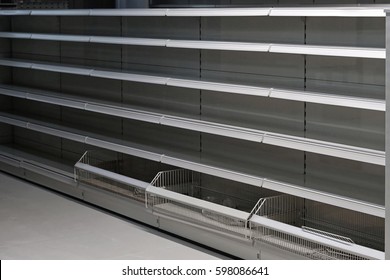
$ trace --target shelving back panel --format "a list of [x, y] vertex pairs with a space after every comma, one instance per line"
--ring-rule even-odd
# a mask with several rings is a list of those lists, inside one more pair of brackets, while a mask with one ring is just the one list
[[[0, 144], [7, 143], [11, 142], [13, 137], [12, 133], [12, 126], [0, 123]], [[11, 45], [10, 40], [0, 38], [0, 58], [9, 57], [11, 53]], [[10, 83], [12, 78], [11, 74], [11, 70], [7, 67], [0, 67], [0, 83]], [[0, 110], [8, 110], [11, 108], [12, 102], [11, 98], [6, 96], [0, 95]], [[0, 31], [3, 32], [10, 31], [11, 25], [11, 19], [7, 17], [0, 17]]]

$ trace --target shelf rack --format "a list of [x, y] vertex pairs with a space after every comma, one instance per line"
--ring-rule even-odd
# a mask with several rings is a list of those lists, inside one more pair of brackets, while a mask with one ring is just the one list
[[145, 191], [149, 183], [128, 176], [122, 175], [125, 171], [124, 169], [126, 165], [123, 159], [120, 159], [118, 155], [106, 155], [101, 151], [87, 151], [74, 166], [75, 178], [80, 182], [115, 194], [120, 195], [132, 200], [144, 203], [145, 201]]
[[64, 73], [119, 80], [153, 84], [159, 84], [174, 87], [178, 87], [229, 93], [258, 96], [297, 101], [314, 103], [346, 107], [380, 111], [385, 111], [385, 102], [381, 100], [369, 98], [359, 98], [340, 95], [325, 94], [325, 93], [270, 88], [249, 86], [244, 85], [192, 80], [139, 74], [99, 70], [63, 65], [44, 64], [17, 60], [1, 59], [0, 65], [6, 66]]
[[268, 179], [234, 171], [210, 165], [202, 164], [195, 161], [188, 161], [175, 157], [169, 156], [171, 152], [164, 150], [153, 152], [151, 147], [141, 147], [135, 143], [119, 141], [113, 138], [109, 138], [91, 133], [62, 126], [49, 124], [8, 114], [2, 113], [0, 117], [1, 122], [20, 127], [48, 134], [62, 138], [91, 145], [95, 147], [118, 152], [133, 156], [174, 166], [178, 166], [184, 168], [240, 182], [255, 186], [303, 197], [349, 209], [356, 211], [363, 212], [380, 217], [384, 218], [384, 207], [377, 205], [351, 199], [346, 197], [336, 196], [333, 194], [311, 190], [300, 186], [288, 184]]
[[[311, 171], [315, 179], [315, 171], [304, 170], [304, 179], [283, 179], [272, 174], [283, 174], [284, 159], [276, 156], [274, 161], [259, 165], [259, 172], [252, 173], [251, 169], [224, 162], [224, 155], [213, 156], [207, 141], [238, 141], [239, 145], [267, 150], [275, 147], [295, 159], [303, 158], [308, 167], [314, 165], [317, 158], [322, 162], [346, 162], [368, 172], [376, 180], [384, 180], [385, 150], [383, 146], [375, 144], [375, 148], [349, 143], [340, 138], [340, 142], [311, 136], [306, 129], [311, 120], [306, 118], [306, 108], [338, 108], [368, 116], [384, 116], [386, 104], [383, 93], [356, 95], [347, 88], [343, 91], [311, 87], [309, 83], [319, 78], [308, 79], [305, 72], [305, 88], [269, 82], [244, 82], [255, 78], [253, 73], [235, 73], [239, 79], [222, 78], [217, 75], [230, 74], [223, 60], [226, 53], [232, 54], [230, 58], [243, 54], [276, 59], [305, 58], [305, 68], [310, 65], [308, 58], [321, 63], [325, 60], [344, 59], [349, 62], [375, 63], [374, 66], [386, 63], [386, 50], [385, 46], [352, 46], [302, 42], [281, 42], [268, 39], [264, 42], [225, 38], [212, 39], [204, 32], [200, 38], [182, 37], [166, 33], [148, 38], [125, 33], [110, 35], [89, 30], [85, 32], [62, 31], [67, 17], [86, 18], [99, 22], [138, 20], [147, 17], [152, 23], [155, 18], [166, 20], [182, 20], [186, 23], [229, 18], [273, 18], [286, 17], [325, 18], [330, 17], [384, 20], [387, 4], [357, 7], [343, 7], [211, 9], [65, 10], [49, 10], [0, 11], [0, 17], [9, 19], [46, 17], [46, 19], [60, 22], [58, 30], [41, 27], [23, 30], [18, 22], [12, 28], [0, 30], [0, 40], [13, 43], [0, 59], [0, 70], [9, 73], [14, 79], [0, 81], [0, 100], [15, 100], [15, 106], [1, 107], [0, 120], [7, 132], [9, 127], [16, 131], [12, 134], [14, 145], [1, 144], [0, 163], [19, 169], [24, 168], [50, 177], [59, 174], [71, 185], [69, 172], [61, 173], [61, 168], [54, 169], [41, 158], [35, 163], [29, 159], [30, 155], [20, 153], [23, 133], [30, 131], [41, 136], [47, 135], [61, 140], [60, 152], [64, 154], [64, 147], [68, 142], [80, 145], [78, 150], [94, 147], [160, 164], [190, 169], [182, 172], [200, 172], [201, 176], [208, 176], [285, 194], [290, 197], [339, 208], [352, 214], [373, 216], [368, 221], [383, 221], [385, 216], [385, 203], [374, 203], [368, 195], [366, 202], [348, 194], [333, 193], [332, 187], [326, 191], [315, 188], [316, 182], [323, 186], [328, 183], [312, 180], [308, 175]], [[266, 250], [261, 244], [291, 252], [297, 256], [314, 259], [385, 259], [384, 253], [366, 245], [346, 244], [345, 240], [337, 240], [337, 234], [314, 228], [298, 228], [285, 219], [281, 220], [259, 215], [260, 208], [242, 211], [186, 195], [181, 191], [154, 186], [156, 179], [151, 183], [123, 175], [117, 166], [100, 165], [113, 160], [105, 158], [91, 164], [91, 159], [100, 157], [92, 152], [87, 152], [75, 165], [76, 186], [86, 186], [130, 199], [136, 203], [144, 203], [158, 218], [173, 220], [179, 224], [196, 224], [204, 230], [212, 230], [215, 234], [234, 235], [261, 245], [259, 250]], [[208, 98], [255, 100], [277, 104], [291, 104], [304, 107], [305, 127], [300, 135], [267, 127], [246, 125], [245, 120], [240, 123], [203, 118], [203, 112], [209, 109]], [[170, 109], [151, 107], [147, 104], [127, 104], [124, 100], [142, 87], [161, 90], [161, 97], [172, 91], [190, 97], [197, 93], [199, 97], [199, 113], [184, 115]], [[157, 62], [124, 62], [126, 51], [141, 48], [164, 56], [165, 52], [190, 52], [201, 58], [201, 65], [190, 70], [199, 71], [199, 77], [181, 75], [179, 66], [161, 65]], [[194, 138], [200, 136], [199, 154], [173, 146], [156, 144], [149, 140], [144, 143], [136, 137], [125, 137], [124, 132], [128, 121], [135, 133], [149, 126], [163, 132], [162, 137], [187, 134]], [[62, 80], [68, 77], [97, 81], [101, 79], [108, 83], [120, 83], [121, 98], [115, 101], [108, 101], [106, 96], [86, 96], [81, 88], [66, 90]], [[119, 66], [111, 68], [101, 57], [90, 65], [90, 59], [80, 62], [63, 54], [65, 47], [94, 48], [105, 51], [119, 50], [121, 54]], [[104, 116], [112, 122], [113, 128], [120, 121], [123, 134], [119, 137], [105, 129], [97, 132], [86, 125], [84, 130], [64, 116], [69, 112], [90, 116]], [[23, 73], [60, 78], [59, 87], [30, 85], [22, 79]], [[61, 116], [59, 120], [38, 112], [39, 108], [26, 113], [16, 104], [39, 104], [48, 108], [60, 108]], [[49, 42], [52, 51], [59, 47], [58, 55], [35, 55], [34, 43]], [[222, 70], [215, 70], [207, 55], [220, 54]], [[31, 54], [18, 52], [17, 45], [25, 42], [33, 49]], [[331, 179], [343, 183], [344, 179], [335, 174]], [[363, 86], [375, 86], [361, 78]], [[262, 207], [271, 199], [261, 198]], [[169, 67], [177, 71], [160, 71]], [[243, 159], [250, 164], [250, 158]]]
[[368, 58], [385, 59], [385, 48], [367, 48], [345, 47], [334, 46], [296, 45], [265, 43], [232, 42], [220, 41], [211, 41], [159, 39], [139, 38], [129, 38], [109, 36], [95, 36], [48, 34], [22, 33], [14, 32], [0, 32], [0, 38], [21, 39], [74, 42], [112, 44], [144, 46], [154, 46], [172, 48], [186, 48], [193, 49], [216, 50], [259, 52], [298, 54], [310, 55], [329, 56], [352, 57]]
[[251, 141], [306, 151], [354, 160], [366, 162], [380, 165], [384, 165], [384, 152], [377, 151], [322, 141], [273, 133], [269, 132], [232, 126], [204, 121], [159, 114], [152, 112], [143, 111], [124, 108], [118, 105], [106, 105], [102, 103], [91, 102], [74, 99], [70, 97], [66, 98], [63, 94], [61, 97], [46, 96], [51, 93], [41, 94], [28, 93], [21, 90], [18, 91], [5, 88], [0, 90], [0, 94], [32, 100], [95, 112], [103, 114], [154, 123], [169, 126], [192, 130]]
[[122, 17], [126, 16], [131, 17], [165, 16], [178, 17], [232, 17], [236, 16], [243, 17], [273, 16], [280, 17], [284, 17], [288, 16], [293, 17], [378, 17], [385, 17], [385, 11], [390, 5], [362, 5], [359, 7], [306, 7], [295, 8], [297, 7], [287, 8], [276, 7], [270, 8], [203, 8], [167, 9], [122, 9], [118, 10], [112, 9], [101, 9], [93, 10], [83, 9], [79, 10], [75, 9], [69, 10], [4, 10], [0, 11], [1, 15], [11, 16], [18, 15], [43, 16], [99, 16]]
[[[298, 211], [304, 209], [304, 201], [298, 199], [299, 203], [292, 197], [280, 195], [260, 198], [259, 201], [251, 211], [247, 212], [240, 210], [240, 205], [230, 202], [236, 200], [224, 192], [221, 205], [215, 202], [206, 201], [202, 194], [204, 190], [200, 182], [201, 175], [187, 170], [173, 170], [158, 173], [146, 190], [147, 196], [147, 204], [152, 210], [154, 215], [183, 220], [194, 225], [216, 229], [227, 234], [237, 235], [244, 239], [248, 238], [257, 240], [282, 247], [295, 253], [301, 254], [313, 259], [362, 259], [381, 258], [381, 251], [369, 250], [353, 243], [345, 244], [336, 240], [335, 236], [323, 231], [310, 232], [305, 226], [301, 230], [297, 227], [285, 224], [292, 221], [291, 217], [299, 218]], [[225, 201], [230, 201], [229, 206], [225, 206]], [[329, 242], [329, 235], [333, 241]], [[281, 226], [283, 230], [279, 231]], [[344, 238], [341, 240], [350, 240]], [[279, 233], [283, 232], [284, 236]], [[275, 221], [275, 219], [283, 222]]]

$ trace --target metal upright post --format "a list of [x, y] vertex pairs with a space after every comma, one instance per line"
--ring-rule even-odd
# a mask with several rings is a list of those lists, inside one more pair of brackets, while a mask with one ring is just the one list
[[385, 176], [385, 238], [385, 259], [390, 261], [390, 155], [390, 136], [390, 58], [390, 39], [390, 9], [386, 13], [386, 50], [386, 78], [385, 82], [386, 94], [385, 98], [386, 100], [385, 126], [385, 149], [386, 153]]

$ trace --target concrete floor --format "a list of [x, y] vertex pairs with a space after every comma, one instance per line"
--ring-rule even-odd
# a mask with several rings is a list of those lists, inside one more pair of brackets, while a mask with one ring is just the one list
[[227, 259], [224, 256], [142, 225], [111, 214], [27, 182], [0, 172], [0, 259], [153, 259]]

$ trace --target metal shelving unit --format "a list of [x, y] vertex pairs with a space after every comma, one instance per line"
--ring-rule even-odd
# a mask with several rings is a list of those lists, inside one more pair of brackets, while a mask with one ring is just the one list
[[[366, 149], [311, 139], [291, 136], [269, 132], [250, 129], [203, 121], [160, 114], [144, 111], [137, 111], [117, 106], [94, 103], [70, 98], [54, 97], [30, 94], [16, 91], [10, 91], [5, 89], [3, 94], [11, 96], [17, 97], [69, 107], [87, 110], [104, 114], [155, 123], [163, 125], [230, 137], [289, 148], [354, 160], [380, 165], [384, 165], [384, 152]], [[62, 73], [67, 73], [71, 70], [56, 67], [54, 68], [45, 68], [42, 66], [32, 66], [31, 69], [51, 69], [47, 71], [58, 71]], [[87, 71], [76, 70], [71, 72], [73, 74], [78, 74], [91, 73]], [[132, 79], [138, 82], [143, 82], [143, 79]], [[158, 83], [155, 79], [153, 83]]]
[[[232, 197], [227, 193], [216, 195], [200, 184], [201, 174], [194, 173], [187, 170], [173, 170], [159, 173], [146, 190], [147, 204], [152, 210], [155, 215], [185, 221], [195, 225], [215, 229], [226, 234], [237, 235], [241, 238], [272, 244], [313, 259], [362, 259], [381, 258], [380, 251], [367, 249], [355, 244], [350, 238], [301, 225], [305, 223], [304, 219], [309, 219], [304, 216], [305, 204], [309, 205], [310, 210], [315, 210], [312, 208], [323, 209], [326, 213], [333, 208], [329, 205], [316, 205], [311, 202], [307, 203], [302, 199], [295, 197], [277, 194], [263, 194], [255, 205], [253, 201], [253, 208], [243, 212], [243, 202], [239, 203], [239, 198]], [[360, 232], [356, 229], [343, 231], [345, 219], [337, 226], [337, 221], [333, 220], [333, 226], [339, 228], [340, 233]], [[313, 225], [325, 218], [319, 212], [315, 211], [310, 218]], [[368, 233], [360, 233], [363, 244], [366, 237], [368, 243], [382, 238], [373, 237]], [[359, 219], [365, 214], [357, 214], [350, 211], [349, 216]], [[378, 219], [378, 227], [383, 229], [382, 220]], [[335, 242], [326, 242], [325, 238]], [[342, 243], [335, 246], [337, 242]]]
[[298, 54], [328, 56], [353, 57], [385, 59], [385, 49], [379, 48], [367, 48], [345, 47], [333, 46], [295, 45], [264, 43], [231, 42], [215, 41], [207, 41], [160, 39], [136, 38], [130, 38], [103, 36], [59, 35], [61, 34], [41, 34], [9, 32], [0, 32], [0, 38], [23, 39], [39, 40], [58, 41], [83, 42], [109, 44], [134, 45], [145, 46], [155, 46], [173, 48], [185, 48], [194, 49], [217, 50], [237, 51], [260, 52]]
[[[386, 54], [384, 21], [386, 5], [369, 5], [357, 7], [244, 8], [82, 10], [0, 10], [0, 41], [4, 42], [0, 58], [0, 100], [0, 168], [20, 176], [28, 169], [28, 179], [38, 181], [44, 177], [61, 181], [61, 191], [66, 191], [66, 186], [83, 199], [244, 258], [274, 258], [278, 249], [286, 253], [286, 258], [335, 259], [384, 259], [385, 195], [385, 74]], [[242, 209], [235, 208], [243, 190], [258, 194], [257, 198]], [[341, 30], [333, 30], [320, 22], [331, 19], [343, 24]], [[346, 31], [350, 32], [338, 44], [326, 42]], [[176, 183], [157, 183], [173, 172]], [[179, 183], [188, 178], [197, 179], [190, 192], [187, 184]], [[354, 217], [355, 224], [343, 229], [343, 219]], [[277, 213], [280, 199], [290, 212]], [[343, 214], [341, 219], [337, 216], [323, 217], [324, 212]], [[229, 193], [233, 194], [224, 205], [220, 197]], [[211, 237], [203, 240], [198, 231], [207, 231]], [[186, 170], [159, 172], [173, 166]], [[57, 167], [47, 163], [47, 157], [58, 161]], [[69, 170], [75, 162], [75, 182]], [[364, 225], [374, 226], [376, 232], [369, 232]], [[280, 38], [286, 27], [290, 37]], [[130, 159], [131, 165], [124, 165], [124, 158]], [[278, 195], [262, 196], [259, 191]], [[289, 26], [280, 23], [285, 16]], [[97, 148], [102, 149], [99, 153], [89, 151]], [[329, 35], [319, 38], [321, 31]], [[364, 32], [365, 25], [371, 33]]]

